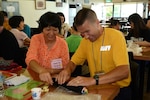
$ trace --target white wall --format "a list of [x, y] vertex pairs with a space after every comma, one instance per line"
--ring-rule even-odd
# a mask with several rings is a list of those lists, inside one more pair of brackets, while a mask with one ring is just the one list
[[41, 15], [48, 11], [59, 12], [63, 12], [65, 16], [67, 24], [69, 21], [69, 13], [68, 15], [69, 11], [69, 4], [65, 3], [63, 3], [63, 7], [56, 7], [56, 2], [46, 1], [46, 9], [42, 10], [36, 10], [35, 7], [35, 1], [33, 0], [6, 0], [9, 1], [17, 1], [19, 2], [20, 14], [24, 17], [25, 21], [25, 24], [26, 22], [29, 26], [30, 24], [30, 27], [38, 27], [38, 25], [36, 21], [40, 18]]
[[[66, 18], [66, 22], [69, 23], [69, 2], [71, 5], [71, 3], [75, 4], [73, 3], [79, 2], [84, 3], [84, 0], [65, 0], [68, 2], [64, 3], [63, 2], [63, 7], [56, 7], [56, 2], [48, 1], [46, 1], [46, 9], [42, 10], [36, 10], [35, 7], [35, 0], [6, 0], [9, 1], [18, 1], [19, 3], [20, 13], [25, 19], [25, 23], [26, 23], [32, 27], [37, 27], [38, 25], [36, 21], [39, 19], [42, 14], [48, 11], [58, 12], [62, 11], [60, 12], [63, 12]], [[93, 3], [96, 4], [101, 2], [105, 2], [107, 0], [89, 0], [89, 4]], [[111, 0], [114, 2], [123, 2], [123, 0]], [[148, 1], [146, 0], [125, 0], [128, 1]], [[2, 0], [0, 0], [1, 3]]]
[[[66, 20], [66, 23], [69, 23], [69, 3], [75, 3], [79, 2], [84, 3], [84, 0], [67, 0], [65, 1], [67, 2], [63, 3], [63, 7], [56, 7], [56, 2], [50, 1], [46, 1], [46, 9], [42, 10], [36, 10], [35, 7], [35, 0], [6, 0], [9, 1], [17, 1], [19, 2], [19, 6], [20, 14], [24, 17], [26, 25], [27, 24], [31, 26], [29, 27], [38, 27], [38, 25], [36, 21], [39, 19], [41, 15], [48, 11], [59, 12], [63, 12], [65, 16]], [[103, 2], [103, 0], [89, 0], [89, 4], [93, 3], [94, 1], [94, 3]]]

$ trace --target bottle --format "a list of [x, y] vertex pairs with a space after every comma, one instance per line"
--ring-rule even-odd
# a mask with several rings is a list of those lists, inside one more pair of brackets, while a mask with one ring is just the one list
[[0, 72], [0, 98], [4, 97], [4, 87], [3, 83], [4, 79], [2, 72]]

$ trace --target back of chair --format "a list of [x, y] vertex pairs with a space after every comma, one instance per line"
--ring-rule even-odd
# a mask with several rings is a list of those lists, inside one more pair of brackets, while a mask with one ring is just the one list
[[128, 52], [129, 58], [130, 67], [131, 73], [131, 81], [130, 85], [132, 93], [132, 100], [138, 100], [138, 96], [139, 92], [138, 89], [139, 91], [139, 84], [138, 71], [139, 66], [138, 63], [135, 62], [133, 57], [133, 53], [132, 52]]

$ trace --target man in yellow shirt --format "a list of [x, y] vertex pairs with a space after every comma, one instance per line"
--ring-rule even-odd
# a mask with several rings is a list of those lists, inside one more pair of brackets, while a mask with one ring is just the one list
[[100, 24], [94, 11], [90, 9], [84, 8], [78, 12], [74, 20], [75, 26], [77, 29], [84, 37], [80, 43], [80, 44], [77, 50], [71, 59], [71, 60], [67, 65], [67, 66], [62, 72], [61, 71], [57, 77], [57, 79], [59, 84], [62, 84], [68, 80], [69, 80], [71, 74], [77, 65], [83, 64], [86, 59], [87, 59], [91, 77], [85, 77], [79, 76], [75, 78], [68, 82], [68, 85], [73, 86], [85, 86], [107, 84], [115, 84], [119, 85], [121, 89], [119, 95], [114, 99], [117, 100], [130, 100], [131, 97], [129, 85], [131, 80], [130, 71], [129, 65], [128, 54], [126, 47], [126, 44], [124, 36], [120, 33], [120, 31], [110, 28], [103, 28]]

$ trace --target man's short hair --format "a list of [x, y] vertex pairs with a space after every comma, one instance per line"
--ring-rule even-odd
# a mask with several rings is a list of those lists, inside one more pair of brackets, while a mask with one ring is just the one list
[[95, 22], [97, 19], [96, 13], [92, 10], [88, 8], [84, 8], [80, 10], [77, 14], [74, 19], [74, 23], [76, 27], [83, 24], [85, 21], [85, 20], [89, 20], [91, 22]]

